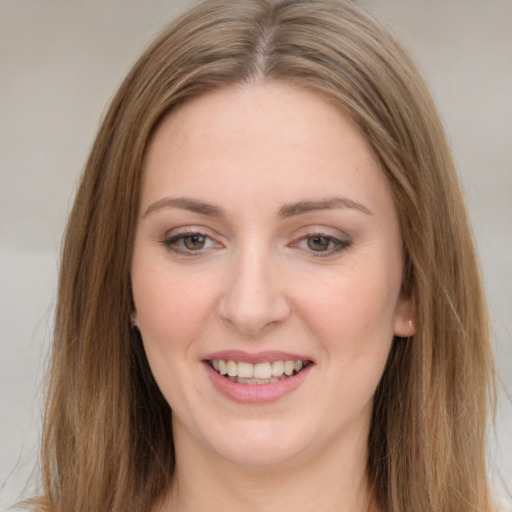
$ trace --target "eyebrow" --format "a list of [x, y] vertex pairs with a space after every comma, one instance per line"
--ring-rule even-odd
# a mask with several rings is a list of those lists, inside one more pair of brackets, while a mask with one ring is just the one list
[[285, 218], [305, 214], [317, 211], [341, 208], [346, 208], [355, 209], [369, 215], [374, 215], [371, 211], [363, 205], [350, 199], [342, 197], [335, 197], [321, 200], [302, 201], [284, 206], [279, 210], [278, 217]]
[[166, 197], [151, 204], [146, 210], [143, 216], [144, 217], [157, 210], [164, 208], [177, 208], [208, 216], [223, 217], [224, 215], [223, 211], [218, 207], [208, 203], [194, 199], [185, 197], [175, 198]]
[[[343, 208], [355, 209], [369, 215], [374, 215], [371, 211], [363, 205], [350, 199], [342, 197], [334, 197], [321, 200], [310, 200], [287, 204], [281, 207], [278, 212], [278, 217], [283, 218], [287, 218], [323, 210]], [[186, 197], [175, 198], [167, 197], [156, 201], [149, 206], [144, 213], [143, 217], [147, 216], [153, 212], [165, 208], [174, 208], [181, 209], [208, 216], [217, 217], [225, 217], [226, 215], [222, 209], [209, 203]]]

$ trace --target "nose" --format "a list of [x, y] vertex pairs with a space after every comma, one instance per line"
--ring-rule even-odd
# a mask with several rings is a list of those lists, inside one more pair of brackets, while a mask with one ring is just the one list
[[252, 250], [239, 255], [235, 263], [230, 267], [224, 292], [219, 302], [219, 313], [222, 320], [244, 334], [253, 336], [262, 332], [271, 325], [276, 325], [284, 321], [290, 315], [290, 305], [283, 291], [279, 288], [276, 269], [269, 254], [264, 251], [256, 251]]

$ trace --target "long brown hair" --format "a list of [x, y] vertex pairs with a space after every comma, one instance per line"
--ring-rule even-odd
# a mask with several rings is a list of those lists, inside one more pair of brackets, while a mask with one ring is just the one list
[[174, 464], [170, 409], [153, 380], [137, 333], [131, 326], [130, 264], [145, 151], [158, 123], [180, 103], [205, 92], [228, 85], [267, 81], [292, 83], [322, 95], [352, 118], [364, 133], [379, 160], [390, 187], [401, 224], [405, 256], [403, 291], [414, 303], [416, 334], [410, 339], [395, 339], [384, 375], [377, 390], [369, 441], [368, 474], [378, 502], [385, 511], [460, 512], [493, 510], [485, 463], [486, 417], [494, 392], [494, 373], [487, 317], [471, 232], [446, 137], [427, 88], [407, 55], [394, 38], [360, 8], [345, 0], [216, 0], [203, 2], [170, 25], [138, 61], [118, 91], [101, 126], [84, 171], [67, 228], [63, 250], [42, 451], [43, 496], [36, 507], [54, 512], [149, 511], [168, 489]]

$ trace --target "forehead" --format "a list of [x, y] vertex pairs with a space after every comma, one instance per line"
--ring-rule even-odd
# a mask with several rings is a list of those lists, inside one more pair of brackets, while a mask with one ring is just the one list
[[199, 143], [206, 149], [217, 149], [221, 151], [232, 151], [245, 144], [250, 139], [255, 150], [274, 145], [284, 148], [295, 145], [306, 148], [323, 141], [327, 145], [340, 134], [351, 142], [371, 153], [370, 148], [357, 126], [342, 111], [339, 105], [309, 90], [294, 85], [276, 82], [227, 87], [206, 93], [179, 105], [160, 125], [150, 145], [149, 150], [156, 145], [163, 145], [165, 138], [181, 138], [180, 142], [185, 142], [193, 137], [195, 144]]
[[299, 200], [307, 192], [317, 196], [330, 196], [334, 185], [355, 196], [362, 196], [366, 192], [387, 187], [378, 162], [369, 145], [356, 125], [334, 105], [311, 91], [279, 83], [261, 84], [226, 88], [204, 94], [180, 106], [165, 119], [154, 135], [146, 156], [143, 196], [156, 196], [162, 193], [211, 195], [217, 193], [221, 201], [229, 199], [229, 194], [241, 194], [264, 195], [267, 200], [275, 197], [276, 201], [286, 202]]

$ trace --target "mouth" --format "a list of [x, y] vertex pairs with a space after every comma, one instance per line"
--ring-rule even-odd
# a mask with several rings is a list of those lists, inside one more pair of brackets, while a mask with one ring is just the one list
[[213, 359], [205, 361], [216, 373], [235, 383], [250, 385], [264, 385], [279, 382], [290, 378], [301, 372], [307, 367], [313, 363], [308, 360], [277, 360], [254, 363], [229, 359]]

